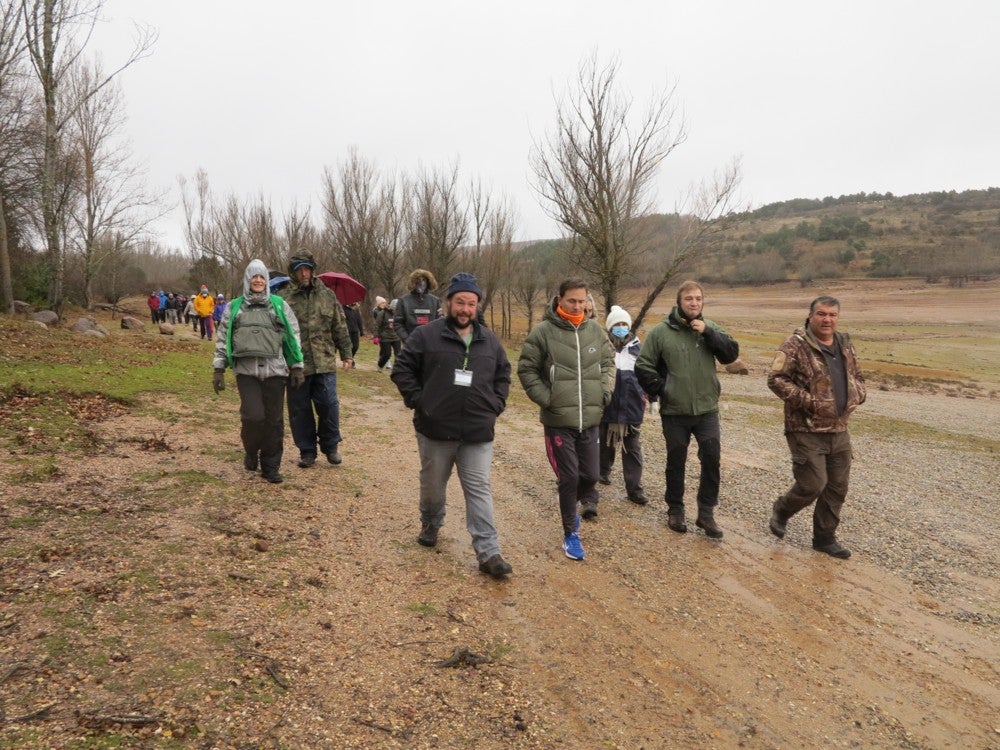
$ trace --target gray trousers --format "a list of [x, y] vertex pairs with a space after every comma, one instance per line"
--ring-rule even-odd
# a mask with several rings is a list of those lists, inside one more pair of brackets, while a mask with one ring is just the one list
[[453, 467], [456, 467], [465, 498], [467, 527], [479, 562], [484, 562], [500, 551], [497, 532], [494, 524], [492, 494], [490, 480], [493, 452], [493, 442], [470, 443], [433, 440], [416, 432], [421, 463], [420, 478], [420, 508], [421, 522], [439, 528], [444, 524], [446, 509], [446, 489]]
[[849, 432], [836, 433], [785, 433], [793, 464], [792, 468], [795, 481], [791, 488], [779, 498], [775, 508], [782, 520], [786, 520], [815, 501], [813, 516], [813, 543], [818, 544], [827, 544], [835, 540], [841, 512], [848, 490], [852, 451]]

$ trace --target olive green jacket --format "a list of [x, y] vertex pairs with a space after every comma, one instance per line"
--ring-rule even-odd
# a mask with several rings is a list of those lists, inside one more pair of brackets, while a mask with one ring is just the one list
[[586, 318], [578, 327], [558, 316], [555, 299], [546, 309], [542, 323], [533, 328], [522, 347], [517, 369], [519, 379], [529, 398], [540, 406], [540, 420], [544, 426], [584, 430], [599, 424], [605, 407], [610, 403], [614, 387], [616, 372], [613, 349], [605, 332], [595, 320]]

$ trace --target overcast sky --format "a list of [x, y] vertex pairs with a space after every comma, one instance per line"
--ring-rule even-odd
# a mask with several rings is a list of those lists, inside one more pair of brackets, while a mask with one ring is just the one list
[[[411, 171], [459, 163], [463, 177], [479, 179], [510, 196], [521, 218], [520, 240], [559, 236], [529, 187], [528, 152], [554, 122], [555, 100], [589, 52], [621, 59], [620, 82], [642, 105], [666, 84], [673, 84], [690, 136], [664, 163], [658, 180], [657, 209], [670, 212], [687, 189], [738, 155], [743, 160], [743, 197], [755, 206], [786, 199], [878, 191], [902, 194], [1000, 185], [1000, 1], [867, 0], [826, 3], [757, 0], [553, 1], [329, 0], [106, 0], [102, 23], [90, 44], [109, 69], [128, 54], [135, 19], [160, 32], [154, 53], [122, 74], [134, 153], [148, 165], [150, 182], [178, 196], [177, 177], [205, 168], [215, 194], [266, 195], [278, 212], [296, 203], [318, 209], [322, 169], [342, 162], [352, 145], [384, 170]], [[164, 242], [182, 244], [180, 209], [159, 224]]]

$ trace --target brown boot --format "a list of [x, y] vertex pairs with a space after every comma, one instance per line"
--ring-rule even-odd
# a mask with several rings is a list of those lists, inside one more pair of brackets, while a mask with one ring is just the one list
[[683, 514], [668, 514], [667, 527], [678, 533], [683, 533], [687, 532], [687, 525]]
[[697, 527], [703, 529], [709, 538], [720, 539], [723, 537], [723, 532], [714, 519], [713, 511], [710, 509], [700, 509], [696, 521]]

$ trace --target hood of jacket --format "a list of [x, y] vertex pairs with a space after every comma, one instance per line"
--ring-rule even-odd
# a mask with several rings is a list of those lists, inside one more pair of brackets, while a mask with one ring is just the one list
[[269, 277], [269, 271], [263, 261], [258, 259], [252, 259], [245, 270], [243, 282], [243, 294], [246, 301], [256, 304], [261, 304], [269, 298], [269, 291], [266, 284], [263, 293], [255, 294], [251, 291], [250, 284], [251, 278], [256, 275], [262, 275], [266, 281]]
[[427, 291], [432, 292], [436, 290], [438, 286], [436, 279], [430, 271], [425, 269], [418, 268], [409, 273], [407, 284], [407, 289], [412, 291], [420, 278], [424, 278], [427, 282]]

